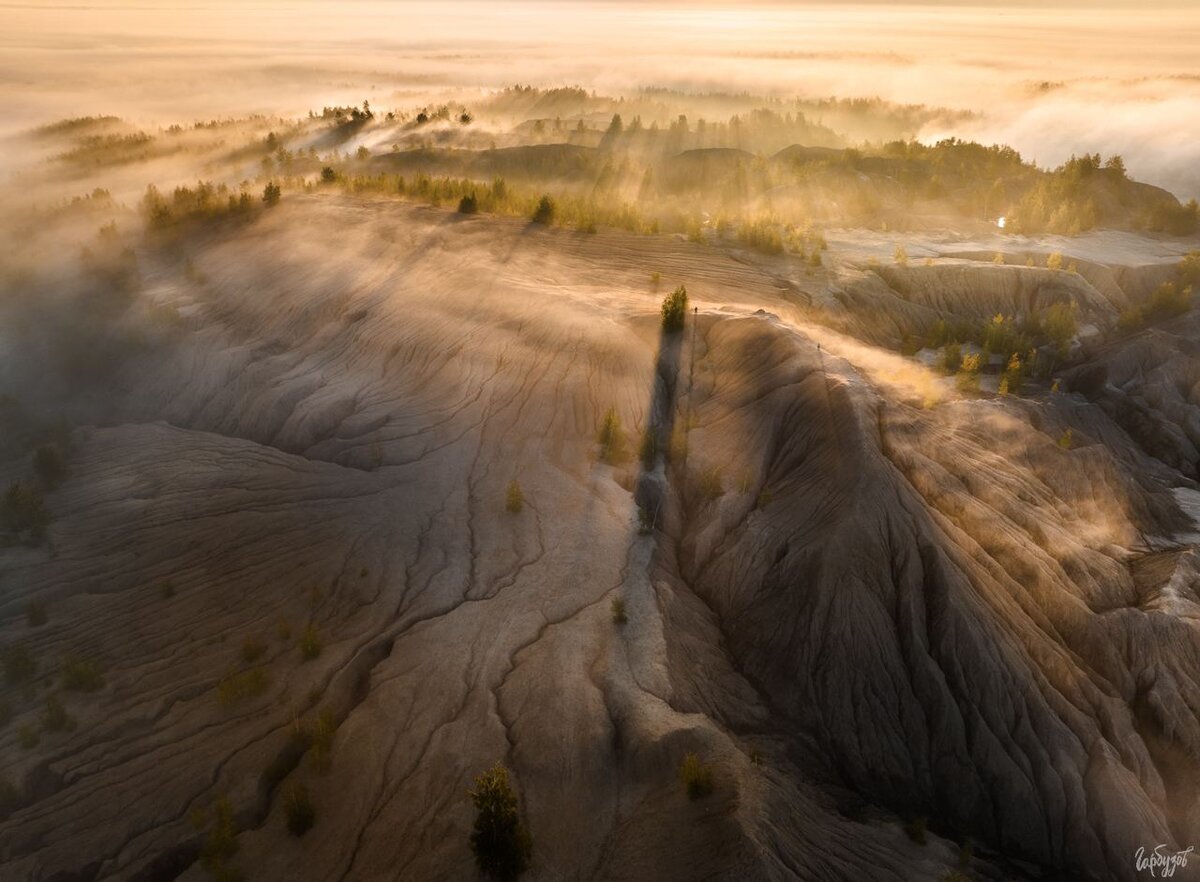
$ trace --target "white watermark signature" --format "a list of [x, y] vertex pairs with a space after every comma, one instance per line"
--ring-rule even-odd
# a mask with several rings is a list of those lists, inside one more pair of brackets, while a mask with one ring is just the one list
[[1166, 844], [1160, 844], [1151, 852], [1147, 853], [1144, 847], [1139, 847], [1135, 855], [1135, 867], [1138, 873], [1148, 869], [1152, 878], [1168, 878], [1174, 876], [1177, 869], [1187, 866], [1189, 855], [1194, 851], [1194, 846], [1190, 846], [1186, 849], [1173, 853], [1166, 851]]

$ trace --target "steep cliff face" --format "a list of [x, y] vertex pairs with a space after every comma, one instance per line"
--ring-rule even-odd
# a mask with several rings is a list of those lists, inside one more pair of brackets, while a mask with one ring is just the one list
[[1126, 339], [1099, 349], [1084, 363], [1072, 369], [1064, 378], [1070, 388], [1094, 402], [1127, 431], [1144, 449], [1188, 478], [1196, 479], [1200, 465], [1200, 372], [1196, 342], [1197, 322], [1193, 313], [1143, 330]]
[[[15, 719], [0, 734], [0, 773], [11, 785], [0, 830], [0, 860], [13, 879], [205, 879], [222, 861], [257, 879], [471, 879], [469, 779], [499, 759], [511, 768], [535, 851], [529, 879], [940, 879], [963, 862], [980, 878], [1010, 878], [1052, 870], [1098, 879], [1132, 878], [1136, 846], [1196, 839], [1197, 566], [1190, 550], [1148, 553], [1148, 544], [1193, 528], [1168, 490], [1181, 480], [1119, 420], [1077, 396], [929, 402], [896, 393], [861, 353], [793, 320], [801, 297], [771, 272], [692, 245], [606, 233], [588, 237], [430, 210], [328, 199], [281, 207], [239, 235], [196, 242], [188, 275], [174, 261], [143, 255], [145, 290], [181, 316], [170, 346], [147, 348], [118, 367], [107, 420], [75, 433], [69, 476], [47, 498], [55, 517], [48, 549], [3, 549], [0, 644], [25, 646], [37, 664], [27, 684], [8, 690]], [[661, 335], [651, 272], [687, 285], [698, 311], [681, 335]], [[22, 748], [20, 730], [44, 715], [46, 694], [59, 695], [77, 725]], [[105, 681], [96, 692], [63, 689], [63, 655], [97, 662]], [[689, 751], [712, 767], [713, 794], [689, 801], [677, 773]], [[308, 788], [318, 820], [301, 839], [285, 823], [298, 783]], [[237, 852], [215, 855], [222, 797], [231, 809]], [[621, 423], [606, 456], [596, 435], [611, 407]], [[48, 604], [48, 622], [33, 626], [21, 612], [32, 598]], [[660, 442], [647, 465], [637, 456], [646, 431]], [[29, 463], [11, 460], [0, 478], [23, 477]], [[507, 510], [514, 480], [523, 503]]]
[[[1177, 767], [1157, 768], [1149, 743], [1175, 740], [1179, 720], [1196, 733], [1191, 698], [1199, 646], [1193, 624], [1139, 593], [1129, 569], [1141, 533], [1170, 531], [1181, 522], [1166, 490], [1145, 488], [1099, 443], [1064, 450], [1020, 409], [995, 402], [956, 402], [926, 412], [882, 400], [833, 359], [826, 362], [799, 341], [787, 355], [756, 340], [764, 329], [726, 321], [709, 329], [708, 361], [720, 391], [699, 408], [692, 450], [726, 463], [740, 451], [757, 453], [747, 465], [771, 490], [762, 507], [734, 498], [687, 519], [680, 552], [681, 573], [716, 612], [732, 657], [781, 719], [802, 731], [834, 774], [860, 794], [874, 794], [898, 813], [928, 817], [933, 828], [955, 840], [970, 836], [1041, 864], [1096, 876], [1133, 877], [1131, 856], [1139, 842], [1195, 838], [1194, 808], [1166, 810], [1165, 789], [1178, 787]], [[746, 433], [740, 439], [721, 436], [732, 424]]]

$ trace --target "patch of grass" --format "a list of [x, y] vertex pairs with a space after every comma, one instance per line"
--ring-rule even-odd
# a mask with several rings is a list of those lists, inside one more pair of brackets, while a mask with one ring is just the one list
[[63, 657], [61, 672], [62, 687], [70, 691], [83, 692], [93, 692], [102, 689], [106, 683], [105, 679], [97, 663], [91, 659], [68, 655]]
[[689, 752], [684, 757], [679, 768], [679, 776], [689, 799], [694, 800], [702, 798], [711, 794], [714, 788], [712, 766], [702, 763], [695, 753]]
[[625, 600], [620, 597], [612, 599], [610, 606], [611, 610], [612, 620], [615, 624], [622, 625], [628, 622]]
[[30, 627], [40, 627], [46, 624], [48, 620], [48, 612], [46, 604], [40, 600], [31, 600], [26, 605], [25, 610], [27, 622]]
[[294, 836], [298, 837], [302, 836], [315, 824], [316, 812], [307, 788], [301, 783], [297, 782], [291, 785], [285, 794], [284, 807], [287, 829]]
[[305, 629], [300, 639], [299, 644], [302, 660], [306, 662], [316, 659], [320, 654], [323, 648], [323, 644], [317, 631], [313, 624], [309, 624]]
[[519, 513], [523, 510], [524, 504], [524, 499], [521, 487], [518, 481], [514, 479], [508, 484], [506, 491], [506, 499], [505, 508], [507, 512], [515, 514]]
[[1064, 450], [1070, 450], [1073, 446], [1073, 433], [1071, 428], [1067, 428], [1057, 440], [1057, 445]]
[[218, 684], [218, 700], [224, 707], [252, 698], [260, 696], [267, 690], [270, 684], [269, 674], [263, 668], [252, 668], [244, 671], [231, 673], [222, 678]]

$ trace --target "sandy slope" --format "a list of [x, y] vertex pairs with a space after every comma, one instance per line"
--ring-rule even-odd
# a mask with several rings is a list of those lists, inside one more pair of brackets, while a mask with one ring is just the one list
[[[1145, 454], [1121, 422], [1082, 398], [1063, 395], [1039, 402], [946, 400], [923, 409], [923, 369], [806, 322], [800, 311], [853, 285], [853, 259], [816, 274], [672, 240], [579, 234], [390, 203], [294, 198], [236, 237], [207, 239], [193, 255], [203, 281], [185, 281], [169, 264], [148, 264], [147, 286], [188, 317], [180, 345], [130, 368], [114, 424], [81, 435], [70, 478], [54, 496], [53, 551], [3, 551], [3, 642], [27, 639], [41, 662], [36, 694], [45, 690], [64, 651], [95, 656], [108, 671], [103, 692], [66, 699], [80, 726], [22, 751], [14, 732], [41, 704], [19, 699], [17, 720], [0, 734], [0, 771], [28, 787], [0, 834], [5, 879], [203, 879], [200, 832], [188, 815], [228, 794], [242, 831], [233, 864], [253, 879], [471, 879], [469, 778], [499, 759], [512, 767], [534, 843], [533, 879], [940, 879], [958, 864], [958, 842], [977, 842], [973, 872], [1000, 879], [1040, 866], [1096, 878], [1131, 878], [1137, 845], [1195, 841], [1200, 660], [1191, 554], [1139, 570], [1135, 548], [1189, 526], [1167, 486], [1185, 481]], [[610, 405], [619, 412], [632, 453], [644, 428], [689, 427], [687, 457], [642, 473], [635, 457], [600, 463], [595, 432]], [[216, 690], [248, 637], [264, 643], [265, 694], [223, 707]], [[661, 272], [663, 290], [685, 281], [701, 315], [680, 338], [660, 338], [651, 272]], [[321, 709], [339, 721], [330, 770], [322, 774], [289, 737], [295, 721]], [[317, 826], [300, 840], [284, 830], [283, 795], [294, 780], [307, 783], [318, 810]], [[715, 764], [716, 793], [689, 803], [675, 774], [687, 750]], [[31, 631], [17, 613], [30, 596], [50, 599], [51, 622]], [[296, 637], [311, 620], [325, 645], [317, 660], [302, 661]], [[1111, 300], [1085, 276], [1065, 288], [1111, 311]], [[875, 329], [869, 299], [845, 321], [868, 339]], [[635, 498], [659, 513], [658, 531], [639, 534]], [[911, 842], [900, 822], [928, 818], [929, 844]], [[525, 510], [505, 512], [505, 486], [519, 480]], [[698, 476], [718, 469], [723, 494], [713, 499]], [[965, 299], [1018, 290], [982, 281]], [[1066, 451], [1054, 442], [1068, 425], [1083, 442]], [[627, 602], [629, 623], [612, 623], [611, 599]], [[895, 278], [887, 296], [916, 296]], [[1022, 287], [1025, 270], [1000, 266]]]

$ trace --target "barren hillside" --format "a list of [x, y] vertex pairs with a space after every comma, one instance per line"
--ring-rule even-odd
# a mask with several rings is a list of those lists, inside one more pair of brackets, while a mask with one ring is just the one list
[[[817, 273], [731, 249], [605, 230], [593, 235], [386, 201], [298, 195], [236, 230], [196, 233], [186, 250], [137, 249], [141, 295], [170, 325], [95, 378], [104, 416], [72, 430], [66, 475], [46, 497], [54, 519], [44, 546], [1, 550], [0, 645], [22, 648], [0, 743], [0, 775], [9, 782], [0, 845], [5, 879], [201, 880], [233, 866], [251, 879], [472, 879], [470, 778], [500, 760], [509, 767], [534, 848], [529, 879], [940, 879], [960, 867], [981, 878], [1135, 878], [1131, 856], [1141, 843], [1187, 844], [1200, 834], [1194, 754], [1200, 747], [1197, 564], [1174, 488], [1193, 488], [1196, 398], [1190, 382], [1152, 411], [1182, 438], [1165, 458], [1104, 383], [1021, 398], [965, 395], [917, 361], [867, 345], [899, 332], [876, 312], [881, 297], [940, 315], [989, 314], [1062, 297], [1112, 322], [1135, 272], [1115, 264], [1101, 277], [977, 263], [930, 239], [937, 266], [875, 271], [849, 252]], [[1156, 384], [1134, 340], [1103, 353], [1110, 382]], [[681, 333], [660, 330], [659, 301], [683, 283], [695, 308]], [[714, 793], [689, 801], [677, 773], [689, 751], [711, 766]], [[299, 783], [308, 790], [318, 821], [301, 840], [289, 835], [285, 816]], [[50, 695], [73, 721], [21, 744], [48, 712]], [[1154, 369], [1190, 377], [1194, 353], [1181, 348]], [[213, 842], [235, 830], [237, 850], [214, 862]], [[28, 474], [27, 455], [3, 465], [5, 484]]]

